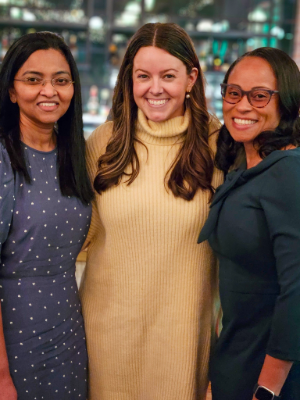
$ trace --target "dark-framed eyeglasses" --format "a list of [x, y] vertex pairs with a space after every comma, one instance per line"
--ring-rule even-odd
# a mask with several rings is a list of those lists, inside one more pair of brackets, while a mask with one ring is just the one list
[[235, 104], [241, 101], [242, 97], [246, 95], [250, 105], [256, 108], [262, 108], [266, 106], [270, 101], [273, 95], [280, 92], [276, 90], [271, 90], [263, 88], [254, 88], [249, 91], [245, 91], [241, 89], [241, 87], [237, 85], [231, 84], [221, 83], [221, 94], [224, 101], [231, 104]]
[[58, 77], [50, 79], [45, 79], [37, 77], [26, 77], [28, 78], [20, 79], [14, 79], [14, 81], [19, 81], [24, 83], [25, 85], [30, 86], [37, 86], [37, 87], [41, 86], [45, 86], [46, 82], [51, 82], [51, 84], [55, 89], [62, 90], [68, 89], [75, 81], [73, 81], [64, 77]]

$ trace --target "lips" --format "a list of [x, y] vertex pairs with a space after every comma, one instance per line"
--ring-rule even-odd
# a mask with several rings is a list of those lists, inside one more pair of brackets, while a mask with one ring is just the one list
[[59, 103], [54, 101], [44, 101], [37, 103], [37, 105], [41, 111], [46, 112], [53, 112], [57, 111], [59, 107]]
[[152, 106], [162, 106], [166, 104], [169, 100], [170, 99], [153, 100], [155, 99], [147, 99], [148, 103]]
[[41, 102], [37, 104], [44, 107], [52, 107], [58, 105], [58, 103], [54, 102]]
[[256, 123], [257, 121], [255, 120], [247, 119], [233, 118], [233, 120], [236, 124], [241, 125], [252, 125]]

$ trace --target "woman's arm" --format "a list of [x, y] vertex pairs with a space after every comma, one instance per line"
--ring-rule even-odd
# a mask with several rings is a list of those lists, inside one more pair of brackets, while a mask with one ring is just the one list
[[261, 192], [261, 204], [263, 208], [269, 230], [276, 262], [277, 277], [280, 288], [280, 292], [276, 300], [265, 358], [259, 377], [258, 384], [271, 390], [278, 396], [285, 382], [294, 361], [300, 361], [300, 310], [298, 306], [300, 299], [300, 255], [299, 251], [300, 245], [300, 211], [299, 207], [300, 199], [300, 163], [299, 150], [287, 150], [290, 154], [276, 163], [270, 170]]
[[0, 389], [1, 387], [0, 394], [0, 400], [17, 400], [17, 392], [13, 383], [11, 376], [10, 376], [8, 359], [6, 349], [4, 336], [3, 329], [2, 319], [1, 304], [0, 306]]
[[[266, 355], [264, 363], [258, 380], [258, 384], [267, 388], [273, 392], [277, 396], [279, 396], [280, 392], [285, 381], [293, 364], [293, 362], [282, 360]], [[253, 400], [257, 400], [255, 396], [253, 396]]]
[[[10, 163], [10, 159], [2, 143], [0, 141], [0, 227], [0, 264], [1, 266], [2, 247], [8, 236], [12, 218], [14, 205], [14, 175]], [[4, 337], [2, 317], [1, 302], [0, 303], [0, 400], [17, 400], [17, 392], [13, 383], [9, 370], [9, 366]]]
[[81, 251], [82, 251], [86, 250], [96, 234], [99, 230], [103, 229], [99, 216], [97, 208], [96, 198], [95, 200], [92, 200], [92, 211], [91, 222], [87, 236], [85, 241], [82, 246]]
[[[86, 162], [88, 174], [91, 182], [92, 188], [98, 169], [98, 160], [101, 154], [105, 152], [108, 141], [111, 136], [112, 130], [112, 122], [108, 122], [98, 127], [86, 141]], [[92, 202], [92, 215], [91, 222], [87, 237], [82, 247], [81, 251], [86, 250], [92, 241], [99, 230], [103, 229], [102, 224], [100, 220], [97, 208], [97, 194], [95, 191], [95, 197]]]

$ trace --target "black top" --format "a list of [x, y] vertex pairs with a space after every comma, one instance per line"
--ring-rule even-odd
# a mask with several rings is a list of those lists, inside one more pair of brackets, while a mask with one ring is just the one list
[[[228, 174], [225, 183], [218, 188], [211, 205], [211, 210], [207, 221], [199, 236], [199, 243], [207, 239], [217, 255], [220, 262], [220, 293], [223, 312], [223, 328], [211, 361], [211, 375], [213, 395], [214, 400], [251, 400], [253, 388], [258, 378], [266, 354], [283, 360], [300, 361], [300, 148], [292, 150], [275, 151], [254, 167], [247, 170], [239, 169]], [[299, 364], [295, 363], [283, 389], [284, 399], [300, 399], [300, 371]]]

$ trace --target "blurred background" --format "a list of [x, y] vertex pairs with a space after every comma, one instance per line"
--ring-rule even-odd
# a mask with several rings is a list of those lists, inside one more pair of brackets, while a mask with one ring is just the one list
[[2, 60], [11, 43], [25, 33], [47, 30], [59, 33], [70, 47], [77, 63], [81, 79], [84, 113], [83, 117], [85, 133], [87, 137], [94, 128], [106, 120], [111, 104], [112, 94], [119, 68], [128, 40], [141, 25], [148, 22], [175, 22], [185, 29], [192, 38], [207, 82], [206, 91], [210, 110], [222, 120], [220, 88], [219, 84], [232, 61], [245, 52], [261, 46], [268, 46], [280, 48], [292, 56], [299, 65], [300, 61], [300, 0], [85, 0], [9, 0], [0, 0], [0, 55]]

